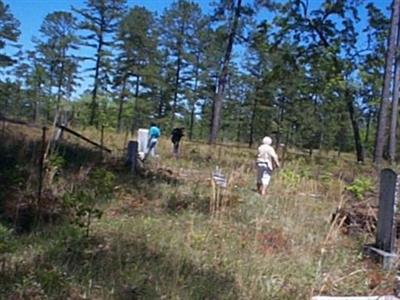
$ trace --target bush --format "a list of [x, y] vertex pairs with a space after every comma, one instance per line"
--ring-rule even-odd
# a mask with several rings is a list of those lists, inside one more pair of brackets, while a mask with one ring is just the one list
[[365, 193], [374, 191], [374, 184], [370, 178], [366, 177], [360, 177], [356, 179], [351, 183], [351, 184], [346, 187], [346, 190], [350, 192], [354, 195], [357, 200], [363, 200]]
[[64, 195], [64, 204], [71, 209], [74, 216], [73, 219], [73, 223], [85, 229], [86, 233], [86, 236], [89, 236], [90, 228], [93, 218], [100, 219], [103, 212], [98, 206], [98, 204], [109, 200], [112, 196], [115, 177], [112, 173], [102, 169], [97, 169], [89, 174], [89, 178], [87, 182], [81, 186], [76, 187], [72, 192]]
[[1, 224], [0, 225], [0, 254], [11, 252], [13, 247], [13, 241], [12, 234], [11, 230]]

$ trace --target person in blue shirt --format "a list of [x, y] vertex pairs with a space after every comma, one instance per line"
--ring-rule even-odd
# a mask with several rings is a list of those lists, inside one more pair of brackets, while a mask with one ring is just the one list
[[150, 153], [154, 158], [155, 154], [155, 151], [158, 140], [161, 134], [160, 130], [155, 123], [151, 123], [149, 131], [148, 147], [147, 151], [143, 160], [145, 160], [148, 156]]

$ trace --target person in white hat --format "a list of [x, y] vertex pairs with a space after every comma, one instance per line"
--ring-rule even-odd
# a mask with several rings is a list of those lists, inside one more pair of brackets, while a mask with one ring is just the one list
[[258, 153], [256, 162], [257, 170], [257, 191], [262, 195], [266, 195], [266, 191], [269, 184], [274, 166], [280, 167], [278, 157], [274, 149], [271, 145], [273, 140], [267, 136], [262, 139], [262, 145], [258, 149]]

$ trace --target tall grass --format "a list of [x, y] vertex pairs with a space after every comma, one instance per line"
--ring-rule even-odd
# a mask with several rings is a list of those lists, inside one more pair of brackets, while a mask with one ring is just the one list
[[[120, 168], [116, 168], [117, 183], [114, 189], [114, 202], [100, 204], [105, 213], [102, 218], [94, 221], [89, 239], [78, 227], [63, 224], [38, 230], [23, 236], [16, 236], [4, 226], [0, 228], [2, 266], [0, 276], [0, 298], [27, 299], [138, 299], [308, 299], [315, 294], [340, 295], [384, 294], [390, 291], [394, 274], [380, 272], [379, 267], [363, 259], [361, 254], [362, 244], [372, 238], [365, 233], [354, 238], [341, 233], [342, 218], [331, 219], [335, 209], [355, 200], [344, 188], [359, 174], [366, 176], [373, 169], [335, 159], [311, 159], [298, 155], [290, 155], [282, 168], [274, 173], [267, 197], [261, 197], [255, 191], [254, 150], [218, 146], [214, 147], [187, 142], [183, 142], [181, 158], [177, 160], [173, 157], [169, 141], [162, 138], [158, 150], [161, 157], [146, 162], [144, 171], [140, 176], [131, 174]], [[217, 165], [228, 178], [229, 185], [223, 195], [227, 200], [224, 208], [216, 217], [209, 214], [209, 203], [212, 196], [211, 172]], [[122, 147], [124, 135], [115, 135], [108, 131], [104, 144], [114, 148]], [[96, 134], [88, 131], [87, 136]]]

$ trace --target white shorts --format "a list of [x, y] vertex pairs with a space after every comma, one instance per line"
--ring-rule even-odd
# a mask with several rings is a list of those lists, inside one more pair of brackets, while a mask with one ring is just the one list
[[267, 186], [269, 185], [272, 173], [272, 171], [268, 166], [266, 163], [257, 163], [257, 183], [262, 185]]

